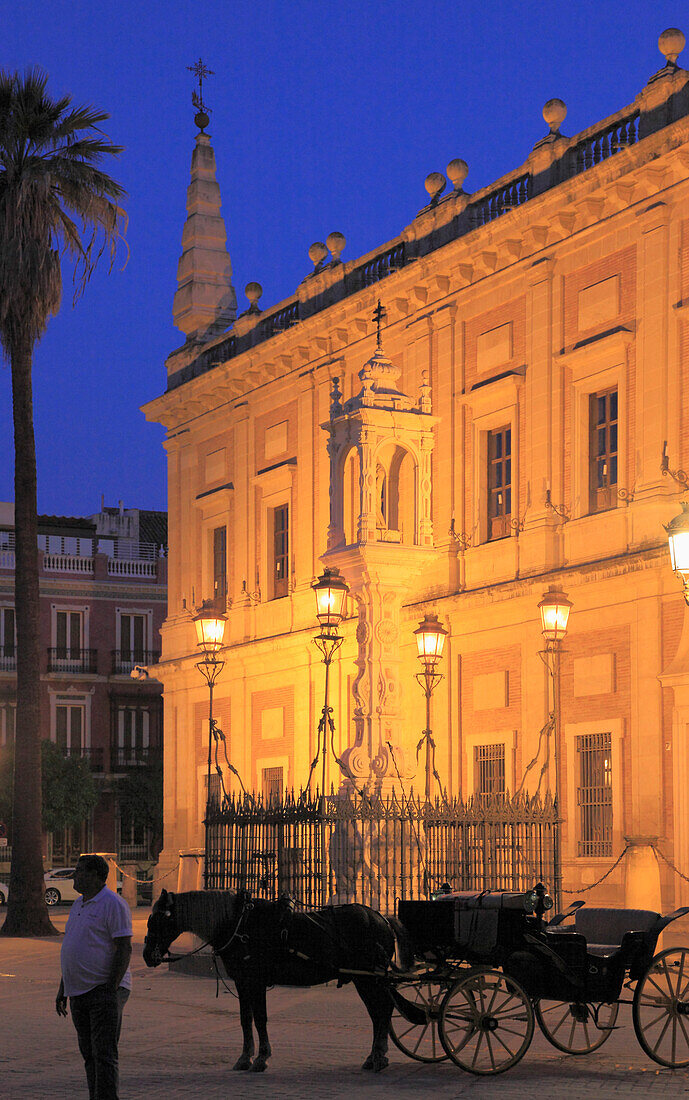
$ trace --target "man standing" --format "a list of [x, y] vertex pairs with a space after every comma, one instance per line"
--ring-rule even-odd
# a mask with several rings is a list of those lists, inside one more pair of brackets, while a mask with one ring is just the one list
[[118, 1047], [123, 1009], [131, 988], [130, 962], [132, 929], [131, 914], [127, 904], [105, 885], [108, 875], [108, 863], [101, 855], [86, 855], [79, 858], [74, 874], [74, 888], [82, 897], [74, 902], [67, 921], [61, 952], [62, 978], [56, 998], [56, 1012], [62, 1016], [67, 1016], [67, 997], [78, 1038], [79, 1049], [84, 1060], [90, 1100], [118, 1100]]

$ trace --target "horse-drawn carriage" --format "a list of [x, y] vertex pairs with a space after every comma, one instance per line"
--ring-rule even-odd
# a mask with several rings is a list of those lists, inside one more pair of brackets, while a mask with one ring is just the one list
[[[527, 893], [447, 893], [428, 901], [398, 901], [397, 919], [390, 919], [357, 903], [298, 912], [287, 897], [274, 901], [252, 898], [247, 892], [207, 891], [174, 894], [163, 891], [150, 916], [143, 957], [150, 967], [167, 960], [170, 946], [181, 932], [193, 931], [222, 963], [237, 987], [244, 1044], [234, 1069], [264, 1071], [271, 1053], [267, 1029], [266, 989], [273, 984], [312, 985], [334, 980], [354, 983], [373, 1023], [373, 1046], [363, 1068], [376, 1071], [386, 1068], [388, 1034], [400, 1050], [418, 1061], [437, 1062], [447, 1058], [472, 1074], [493, 1075], [511, 1068], [523, 1057], [533, 1037], [535, 1020], [547, 1040], [562, 1052], [579, 1055], [599, 1049], [615, 1028], [619, 1004], [631, 1004], [634, 1029], [644, 1051], [658, 1064], [671, 1068], [689, 1067], [689, 949], [672, 948], [655, 953], [661, 930], [689, 910], [683, 908], [667, 916], [643, 910], [586, 909], [581, 901], [546, 924], [543, 916], [551, 903], [542, 884]], [[396, 945], [402, 964], [392, 965]], [[254, 1026], [260, 1039], [255, 1058]]]
[[390, 977], [394, 1008], [390, 1032], [393, 1042], [408, 1056], [427, 1063], [449, 1058], [469, 1073], [493, 1075], [511, 1068], [523, 1057], [533, 1037], [535, 1020], [546, 1039], [561, 1051], [581, 1056], [600, 1048], [615, 1028], [619, 1005], [631, 1003], [634, 1028], [641, 1047], [657, 1063], [672, 1068], [689, 1066], [689, 950], [674, 947], [654, 955], [659, 935], [666, 926], [689, 911], [683, 908], [668, 916], [642, 910], [586, 909], [581, 901], [546, 924], [543, 918], [549, 901], [541, 884], [530, 893], [464, 893], [441, 895], [433, 901], [399, 901], [398, 917], [411, 937], [417, 964], [409, 973]]

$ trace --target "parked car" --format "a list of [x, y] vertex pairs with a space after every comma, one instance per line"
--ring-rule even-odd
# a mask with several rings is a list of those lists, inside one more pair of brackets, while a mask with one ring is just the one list
[[[72, 902], [81, 896], [74, 888], [73, 883], [74, 867], [52, 869], [45, 873], [44, 877], [46, 889], [45, 894], [46, 904], [51, 907], [61, 902]], [[9, 892], [9, 886], [0, 881], [0, 906], [6, 905]], [[117, 883], [117, 892], [121, 893], [122, 882], [121, 874], [118, 874]]]

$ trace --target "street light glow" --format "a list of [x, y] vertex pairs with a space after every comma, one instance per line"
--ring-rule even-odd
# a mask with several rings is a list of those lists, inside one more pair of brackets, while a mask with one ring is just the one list
[[569, 616], [572, 604], [562, 592], [554, 590], [545, 594], [538, 606], [540, 611], [542, 633], [545, 640], [551, 642], [562, 641], [566, 635]]

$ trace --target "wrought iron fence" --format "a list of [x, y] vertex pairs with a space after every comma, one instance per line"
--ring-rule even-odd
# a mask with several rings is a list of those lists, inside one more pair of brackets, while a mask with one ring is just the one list
[[424, 898], [446, 882], [455, 890], [528, 890], [536, 882], [555, 883], [555, 839], [558, 823], [553, 801], [507, 795], [486, 799], [424, 801], [416, 798], [367, 798], [331, 793], [326, 799], [289, 796], [283, 799], [240, 798], [213, 805], [208, 816], [206, 850], [209, 888], [233, 889], [248, 888], [254, 895], [274, 898], [287, 891], [304, 907], [358, 901], [390, 914], [397, 898]]

